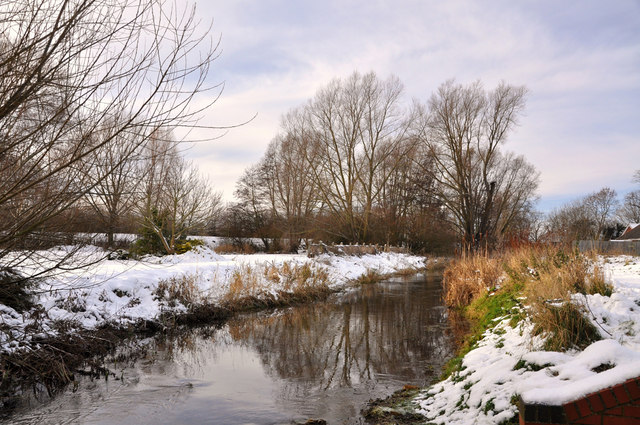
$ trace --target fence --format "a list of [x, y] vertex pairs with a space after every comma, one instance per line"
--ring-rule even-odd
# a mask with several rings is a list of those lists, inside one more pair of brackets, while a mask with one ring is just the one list
[[580, 252], [595, 251], [602, 254], [613, 254], [611, 255], [622, 254], [640, 256], [640, 241], [607, 241], [583, 240], [577, 243]]
[[310, 258], [318, 255], [327, 253], [337, 255], [352, 255], [359, 256], [367, 254], [376, 254], [382, 252], [405, 253], [409, 252], [407, 248], [390, 246], [386, 245], [382, 247], [377, 245], [328, 245], [322, 243], [318, 244], [313, 244], [308, 247], [307, 251]]

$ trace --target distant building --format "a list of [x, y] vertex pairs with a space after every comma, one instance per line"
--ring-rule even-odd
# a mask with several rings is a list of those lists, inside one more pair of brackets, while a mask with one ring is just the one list
[[640, 241], [640, 223], [630, 223], [619, 238], [614, 241]]

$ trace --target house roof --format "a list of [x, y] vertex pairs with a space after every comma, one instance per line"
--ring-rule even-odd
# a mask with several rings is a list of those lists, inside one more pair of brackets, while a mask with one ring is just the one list
[[632, 225], [628, 226], [627, 230], [623, 233], [624, 234], [615, 240], [640, 240], [640, 225], [636, 225], [630, 229], [628, 228], [634, 225]]

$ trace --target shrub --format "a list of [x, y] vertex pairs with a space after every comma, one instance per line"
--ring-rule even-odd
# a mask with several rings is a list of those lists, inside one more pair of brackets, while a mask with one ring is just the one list
[[175, 243], [175, 250], [176, 254], [182, 254], [192, 250], [197, 247], [205, 245], [204, 241], [200, 239], [184, 239]]
[[185, 306], [190, 306], [196, 304], [201, 301], [200, 291], [197, 285], [198, 276], [193, 274], [185, 274], [180, 276], [176, 276], [160, 281], [157, 287], [153, 293], [155, 299], [167, 302], [170, 307], [175, 307], [178, 302]]
[[18, 312], [21, 313], [30, 309], [33, 305], [28, 289], [34, 285], [34, 281], [26, 279], [17, 272], [9, 268], [0, 268], [0, 304], [2, 304], [12, 308]]

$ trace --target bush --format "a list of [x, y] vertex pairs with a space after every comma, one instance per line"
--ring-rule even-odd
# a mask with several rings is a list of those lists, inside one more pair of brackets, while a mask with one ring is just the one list
[[160, 281], [156, 289], [153, 293], [155, 299], [167, 302], [167, 306], [175, 307], [178, 302], [187, 307], [192, 306], [201, 301], [200, 291], [197, 285], [198, 275], [186, 274], [185, 275], [174, 277]]
[[197, 247], [205, 245], [204, 241], [200, 239], [184, 239], [175, 243], [175, 254], [183, 254], [196, 248]]
[[13, 309], [20, 313], [31, 309], [33, 305], [28, 289], [34, 285], [34, 282], [26, 279], [17, 272], [9, 268], [0, 268], [0, 303]]

